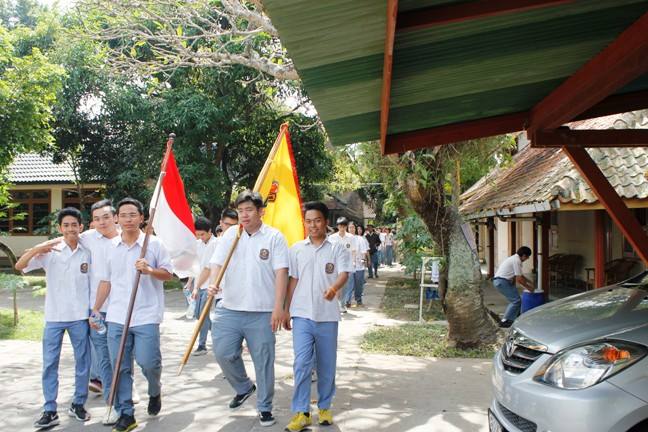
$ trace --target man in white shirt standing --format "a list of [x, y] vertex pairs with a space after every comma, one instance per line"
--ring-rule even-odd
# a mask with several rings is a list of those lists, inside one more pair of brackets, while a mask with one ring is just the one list
[[[201, 218], [205, 220], [199, 224], [197, 218], [195, 227], [197, 237], [199, 237], [198, 252], [200, 259], [200, 264], [201, 272], [194, 287], [193, 296], [197, 301], [195, 317], [198, 320], [208, 297], [207, 289], [209, 284], [209, 278], [211, 266], [210, 262], [214, 254], [220, 238], [212, 234], [211, 229], [211, 222], [205, 218]], [[212, 325], [209, 315], [205, 320], [200, 332], [199, 339], [199, 346], [193, 355], [202, 355], [207, 353], [206, 346], [207, 335]], [[222, 211], [219, 226], [223, 231], [238, 223], [238, 216], [235, 210], [227, 208]], [[220, 293], [215, 299], [216, 305], [220, 300], [222, 295]], [[210, 229], [206, 232], [207, 225], [205, 221], [209, 222]]]
[[[94, 229], [83, 232], [80, 237], [80, 243], [90, 251], [92, 259], [92, 265], [90, 269], [90, 297], [89, 310], [93, 307], [96, 300], [98, 287], [102, 279], [107, 272], [108, 255], [114, 239], [119, 235], [116, 223], [116, 211], [111, 201], [106, 199], [93, 204], [90, 211]], [[112, 377], [112, 369], [108, 347], [107, 332], [99, 333], [91, 327], [90, 332], [90, 339], [94, 349], [93, 356], [94, 369], [101, 382], [104, 400], [108, 402]], [[108, 408], [102, 423], [106, 425], [113, 425], [118, 419], [117, 411]], [[106, 319], [107, 303], [104, 303], [99, 312], [104, 320]]]
[[[363, 306], [363, 300], [362, 300], [365, 281], [365, 271], [366, 265], [369, 261], [369, 245], [363, 234], [363, 230], [362, 226], [356, 226], [352, 221], [349, 225], [349, 233], [355, 236], [357, 244], [357, 252], [354, 261], [354, 272], [349, 277], [354, 277], [354, 288], [353, 292], [357, 306]], [[351, 299], [349, 295], [347, 302], [350, 303]]]
[[45, 325], [42, 343], [43, 349], [43, 361], [42, 388], [45, 401], [43, 414], [34, 424], [34, 428], [43, 429], [58, 425], [60, 421], [57, 413], [58, 377], [59, 361], [64, 335], [67, 330], [74, 352], [75, 364], [75, 390], [71, 406], [68, 411], [69, 415], [84, 422], [90, 419], [89, 413], [85, 410], [84, 405], [87, 399], [90, 363], [90, 349], [88, 337], [88, 300], [90, 293], [90, 281], [89, 274], [91, 263], [91, 253], [79, 243], [79, 236], [83, 228], [81, 212], [77, 209], [67, 207], [58, 212], [57, 218], [59, 231], [63, 236], [62, 242], [58, 239], [42, 243], [25, 252], [15, 265], [16, 269], [25, 273], [38, 269], [44, 269], [46, 274]]
[[148, 403], [148, 415], [157, 415], [161, 408], [161, 386], [160, 379], [162, 367], [159, 326], [163, 319], [164, 307], [163, 281], [172, 279], [172, 266], [170, 257], [160, 240], [150, 235], [146, 256], [139, 259], [145, 236], [140, 227], [144, 221], [144, 208], [140, 202], [132, 198], [124, 198], [117, 205], [117, 218], [122, 231], [120, 236], [115, 237], [108, 256], [107, 270], [99, 287], [93, 313], [99, 313], [106, 299], [110, 296], [107, 310], [108, 344], [112, 365], [114, 370], [119, 347], [131, 295], [137, 271], [141, 272], [138, 291], [134, 306], [120, 371], [118, 390], [116, 395], [115, 408], [121, 415], [112, 431], [116, 432], [128, 432], [137, 427], [132, 397], [132, 361], [134, 356], [148, 382], [149, 405]]
[[[345, 217], [339, 217], [336, 222], [338, 230], [339, 231], [329, 236], [329, 240], [333, 243], [340, 243], [350, 254], [352, 262], [354, 261], [358, 252], [358, 242], [355, 235], [348, 233], [349, 220]], [[354, 278], [351, 277], [347, 279], [345, 287], [339, 295], [340, 301], [340, 312], [347, 313], [347, 308], [351, 306], [351, 300], [354, 290]]]
[[338, 328], [340, 313], [335, 297], [353, 271], [353, 267], [350, 254], [342, 242], [333, 243], [326, 235], [328, 208], [322, 202], [309, 202], [304, 205], [304, 221], [309, 234], [308, 238], [295, 244], [290, 250], [290, 279], [286, 307], [289, 312], [286, 328], [290, 328], [289, 319], [292, 317], [294, 361], [294, 390], [291, 407], [294, 415], [285, 429], [290, 432], [300, 432], [313, 423], [310, 415], [311, 371], [316, 366], [318, 380], [318, 424], [323, 425], [331, 425], [333, 421], [330, 409], [335, 391], [335, 382]]
[[521, 298], [516, 286], [516, 282], [520, 284], [523, 288], [533, 292], [534, 290], [533, 284], [522, 274], [522, 263], [528, 259], [532, 253], [531, 249], [525, 245], [517, 249], [517, 253], [505, 259], [498, 268], [493, 279], [493, 283], [500, 293], [507, 298], [509, 304], [500, 323], [500, 327], [510, 327], [519, 314], [521, 306]]
[[[255, 392], [257, 388], [247, 375], [241, 355], [243, 339], [247, 343], [255, 368], [258, 389], [257, 406], [261, 426], [272, 426], [276, 421], [272, 414], [272, 402], [274, 394], [275, 331], [279, 330], [285, 319], [284, 305], [288, 279], [288, 250], [286, 240], [280, 231], [264, 224], [262, 220], [264, 203], [261, 194], [247, 190], [239, 194], [235, 202], [241, 229], [228, 229], [221, 238], [211, 261], [212, 269], [210, 279], [209, 294], [216, 296], [222, 287], [223, 298], [216, 307], [212, 327], [212, 336], [216, 342], [213, 348], [216, 359], [228, 381], [236, 393], [228, 406], [232, 409], [238, 408]], [[219, 288], [213, 284], [238, 234], [241, 234]]]
[[390, 267], [393, 265], [394, 255], [394, 240], [391, 228], [386, 228], [385, 239], [385, 264]]

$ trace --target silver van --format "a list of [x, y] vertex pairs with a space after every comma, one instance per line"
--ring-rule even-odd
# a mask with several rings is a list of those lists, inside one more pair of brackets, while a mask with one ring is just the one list
[[511, 327], [505, 345], [495, 354], [492, 374], [494, 399], [489, 410], [489, 427], [491, 432], [648, 432], [648, 271], [625, 282], [583, 293], [544, 305], [520, 316]]

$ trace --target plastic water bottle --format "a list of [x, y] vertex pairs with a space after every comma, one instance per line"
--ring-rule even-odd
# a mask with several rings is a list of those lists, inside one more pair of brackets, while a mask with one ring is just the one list
[[187, 319], [193, 319], [194, 317], [196, 304], [196, 300], [192, 298], [192, 291], [187, 289], [184, 289], [184, 294], [186, 298], [186, 300], [188, 304], [187, 309], [185, 315]]
[[100, 313], [92, 312], [92, 313], [90, 317], [90, 322], [96, 326], [96, 330], [95, 331], [100, 335], [102, 335], [106, 333], [107, 329], [103, 317]]

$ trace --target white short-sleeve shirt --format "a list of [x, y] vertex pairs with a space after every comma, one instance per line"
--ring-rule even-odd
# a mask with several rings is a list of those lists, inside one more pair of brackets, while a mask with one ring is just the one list
[[510, 280], [517, 276], [522, 276], [522, 262], [520, 256], [515, 254], [503, 260], [496, 272], [494, 277], [498, 278], [502, 278]]
[[[113, 240], [102, 235], [99, 231], [92, 229], [82, 233], [80, 237], [80, 242], [86, 249], [90, 251], [92, 262], [90, 269], [90, 301], [89, 305], [90, 309], [94, 307], [99, 283], [107, 278], [107, 263], [109, 250], [112, 246]], [[101, 312], [107, 312], [108, 300], [102, 305]]]
[[[106, 321], [120, 324], [124, 324], [136, 274], [135, 263], [140, 256], [145, 234], [141, 232], [137, 240], [130, 248], [122, 240], [121, 235], [113, 239], [113, 244], [108, 253], [108, 268], [106, 279], [111, 285]], [[149, 275], [141, 274], [136, 298], [130, 324], [131, 327], [149, 324], [158, 324], [162, 322], [164, 311], [164, 297], [163, 282]], [[164, 269], [172, 273], [173, 269], [169, 253], [158, 238], [154, 236], [150, 236], [145, 258], [151, 267]]]
[[[275, 297], [275, 271], [281, 269], [289, 267], [288, 247], [283, 234], [275, 228], [262, 224], [259, 230], [250, 236], [244, 229], [220, 285], [223, 294], [222, 307], [233, 310], [257, 312], [270, 312], [274, 309]], [[222, 266], [238, 233], [238, 227], [233, 227], [225, 231], [218, 243], [214, 255], [210, 261], [212, 265]]]
[[386, 245], [386, 233], [380, 231], [379, 236], [381, 243], [379, 247], [383, 251]]
[[327, 237], [333, 243], [340, 243], [350, 254], [352, 262], [356, 261], [360, 245], [356, 235], [353, 235], [347, 232], [344, 236], [341, 236], [339, 232], [336, 232]]
[[91, 253], [79, 243], [76, 249], [72, 250], [64, 241], [55, 246], [53, 251], [33, 257], [22, 272], [27, 273], [37, 269], [45, 269], [46, 276], [45, 321], [50, 322], [67, 322], [87, 319], [89, 314], [90, 277]]
[[290, 316], [304, 318], [319, 322], [340, 321], [339, 305], [337, 299], [329, 301], [324, 298], [324, 294], [331, 286], [342, 272], [354, 272], [349, 251], [345, 248], [343, 243], [334, 243], [327, 239], [320, 245], [315, 247], [308, 238], [293, 245], [290, 250], [290, 266], [289, 273], [291, 277], [298, 280], [292, 299], [290, 307]]
[[365, 237], [360, 235], [356, 235], [356, 239], [358, 246], [358, 251], [356, 257], [354, 261], [354, 266], [356, 271], [360, 271], [365, 269], [366, 265], [364, 261], [366, 257], [366, 254], [369, 250], [369, 246], [368, 242]]
[[[210, 268], [210, 261], [214, 253], [219, 240], [218, 236], [212, 235], [206, 244], [201, 240], [197, 240], [197, 251], [200, 265], [199, 274], [195, 276], [198, 277], [200, 273], [205, 268]], [[208, 288], [209, 282], [209, 277], [205, 282], [199, 289], [204, 289]]]

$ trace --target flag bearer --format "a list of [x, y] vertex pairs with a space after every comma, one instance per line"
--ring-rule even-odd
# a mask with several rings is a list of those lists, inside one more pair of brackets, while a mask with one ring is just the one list
[[[312, 424], [310, 412], [311, 371], [315, 362], [318, 377], [317, 386], [318, 424], [323, 425], [331, 425], [333, 421], [330, 407], [335, 393], [335, 384], [338, 326], [340, 312], [336, 298], [337, 292], [344, 287], [348, 277], [354, 271], [350, 254], [343, 242], [332, 242], [326, 235], [328, 208], [322, 202], [311, 202], [304, 205], [304, 215], [305, 225], [308, 231], [308, 238], [295, 244], [290, 250], [290, 280], [286, 304], [292, 321], [294, 358], [294, 391], [291, 407], [294, 415], [285, 429], [291, 432], [301, 431]], [[290, 328], [288, 321], [285, 327]]]
[[58, 239], [42, 243], [25, 252], [16, 264], [16, 269], [25, 273], [38, 269], [44, 269], [46, 274], [45, 325], [43, 337], [43, 359], [42, 388], [45, 401], [43, 414], [33, 425], [38, 429], [51, 427], [60, 423], [57, 412], [58, 378], [58, 368], [64, 333], [67, 332], [73, 347], [75, 362], [75, 391], [68, 414], [83, 423], [91, 418], [84, 407], [88, 392], [90, 357], [88, 318], [88, 302], [90, 286], [89, 271], [91, 263], [90, 252], [79, 243], [79, 236], [83, 228], [80, 210], [73, 208], [65, 208], [58, 212], [57, 218], [59, 231], [63, 236], [62, 242]]
[[[261, 426], [271, 426], [276, 422], [272, 414], [272, 402], [274, 394], [275, 333], [285, 321], [284, 306], [288, 275], [288, 250], [285, 238], [281, 232], [262, 223], [264, 201], [258, 192], [244, 191], [236, 198], [235, 205], [243, 231], [236, 228], [228, 229], [219, 242], [211, 262], [213, 266], [210, 280], [209, 293], [216, 296], [222, 286], [223, 297], [215, 311], [212, 329], [214, 353], [224, 375], [236, 393], [228, 406], [232, 409], [238, 408], [256, 391], [256, 387], [247, 375], [241, 355], [243, 339], [247, 344], [254, 364], [258, 388], [257, 407]], [[223, 265], [234, 241], [239, 232], [241, 237], [229, 263], [220, 287], [213, 285], [213, 281]]]
[[161, 408], [161, 388], [160, 379], [162, 367], [159, 326], [163, 318], [164, 304], [163, 281], [172, 279], [172, 265], [168, 252], [155, 236], [150, 237], [145, 258], [139, 259], [145, 235], [139, 228], [144, 221], [143, 206], [137, 199], [124, 198], [117, 205], [117, 215], [122, 234], [115, 238], [108, 256], [107, 270], [100, 285], [93, 311], [99, 312], [106, 298], [110, 295], [107, 311], [108, 343], [112, 366], [114, 370], [130, 298], [137, 270], [141, 271], [138, 292], [134, 306], [120, 370], [119, 384], [114, 407], [121, 414], [113, 432], [125, 432], [134, 429], [137, 425], [134, 415], [132, 395], [132, 359], [134, 350], [134, 356], [148, 382], [149, 405], [148, 403], [148, 415], [157, 415]]
[[[220, 238], [213, 234], [211, 230], [211, 221], [203, 217], [198, 217], [195, 221], [195, 231], [198, 238], [198, 253], [201, 272], [193, 288], [193, 297], [197, 302], [195, 314], [195, 318], [199, 319], [208, 297], [207, 289], [210, 272], [210, 262]], [[199, 344], [193, 355], [203, 355], [207, 353], [206, 344], [208, 331], [211, 329], [211, 318], [207, 316], [200, 331], [199, 338]], [[230, 227], [238, 224], [238, 215], [235, 210], [227, 208], [223, 210], [219, 224], [220, 230], [226, 230]], [[215, 302], [217, 303], [221, 300], [220, 295], [216, 297]]]

